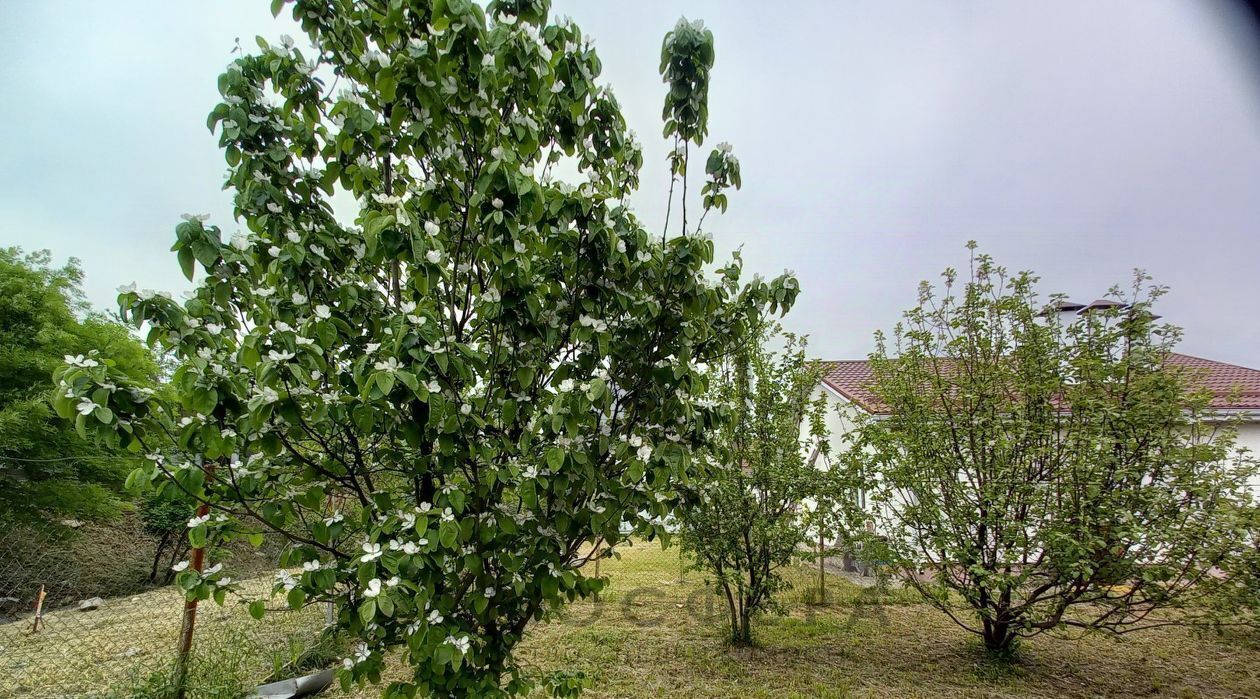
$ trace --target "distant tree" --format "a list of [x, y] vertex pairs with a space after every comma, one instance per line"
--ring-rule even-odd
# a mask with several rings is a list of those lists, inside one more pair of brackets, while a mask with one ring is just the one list
[[[235, 59], [218, 81], [222, 100], [209, 117], [224, 150], [237, 219], [245, 230], [229, 237], [194, 214], [176, 227], [178, 261], [198, 285], [183, 304], [140, 289], [122, 293], [122, 312], [178, 357], [171, 399], [136, 400], [104, 366], [62, 368], [58, 409], [103, 437], [152, 457], [136, 477], [177, 487], [214, 508], [188, 530], [194, 543], [253, 527], [274, 530], [291, 543], [277, 588], [292, 606], [332, 601], [338, 630], [358, 642], [339, 670], [342, 682], [379, 682], [388, 657], [408, 666], [384, 691], [390, 696], [485, 697], [521, 693], [531, 684], [512, 654], [531, 623], [603, 586], [582, 565], [594, 546], [666, 533], [660, 522], [677, 504], [676, 488], [694, 470], [692, 450], [716, 418], [699, 365], [717, 360], [745, 340], [753, 321], [791, 306], [798, 292], [794, 277], [744, 282], [739, 259], [714, 269], [714, 244], [686, 214], [686, 179], [674, 214], [683, 225], [651, 232], [626, 205], [638, 187], [642, 155], [609, 88], [596, 82], [602, 66], [589, 41], [569, 19], [551, 23], [546, 0], [355, 2], [300, 0], [290, 3], [314, 50], [286, 38]], [[665, 40], [662, 69], [670, 83], [666, 132], [677, 144], [671, 158], [677, 179], [704, 137], [713, 36], [698, 23], [680, 22]], [[724, 208], [723, 188], [737, 183], [738, 162], [726, 147], [705, 161], [710, 186], [700, 192], [704, 211]], [[191, 598], [208, 599], [239, 590], [222, 569], [176, 576]], [[334, 199], [358, 202], [354, 223], [332, 215]], [[160, 453], [151, 441], [175, 434], [179, 453]], [[571, 691], [579, 677], [548, 681], [555, 691]]]
[[156, 540], [149, 578], [150, 583], [167, 584], [173, 580], [175, 573], [173, 568], [188, 552], [190, 544], [186, 535], [188, 522], [195, 509], [195, 503], [177, 490], [166, 489], [149, 494], [140, 502], [139, 512], [144, 530]]
[[[815, 469], [807, 460], [807, 448], [823, 436], [823, 399], [814, 395], [821, 375], [818, 365], [805, 358], [805, 340], [769, 328], [759, 333], [752, 341], [712, 368], [710, 399], [728, 412], [727, 418], [713, 434], [702, 459], [703, 473], [682, 489], [683, 502], [679, 510], [682, 549], [695, 560], [695, 567], [709, 575], [727, 602], [731, 640], [739, 645], [752, 643], [751, 621], [759, 613], [781, 609], [775, 596], [788, 585], [780, 572], [800, 555], [810, 536], [802, 505], [820, 494], [826, 473]], [[766, 346], [782, 340], [783, 349], [775, 352]]]
[[[864, 420], [847, 460], [868, 492], [878, 535], [864, 542], [903, 570], [928, 573], [906, 577], [909, 584], [962, 627], [981, 636], [989, 651], [1009, 653], [1018, 638], [1061, 629], [1118, 632], [1193, 620], [1212, 586], [1206, 583], [1230, 554], [1235, 532], [1234, 510], [1249, 464], [1232, 454], [1233, 432], [1213, 418], [1206, 392], [1190, 390], [1192, 377], [1165, 362], [1180, 333], [1175, 327], [1156, 323], [1151, 304], [1165, 291], [1139, 272], [1130, 291], [1111, 291], [1121, 303], [1064, 322], [1037, 299], [1031, 273], [1010, 274], [973, 245], [969, 276], [946, 270], [942, 293], [924, 282], [918, 304], [896, 329], [891, 346], [881, 337], [871, 359], [874, 395], [890, 410], [888, 418]], [[1151, 615], [1175, 607], [1178, 615]]]
[[51, 405], [54, 388], [51, 374], [69, 358], [84, 364], [99, 363], [108, 355], [116, 370], [140, 386], [152, 386], [158, 375], [158, 365], [150, 351], [131, 335], [128, 328], [90, 309], [81, 294], [82, 271], [73, 257], [62, 267], [53, 267], [48, 251], [26, 253], [16, 248], [0, 249], [0, 513], [13, 518], [104, 518], [117, 514], [125, 499], [122, 488], [126, 475], [135, 467], [134, 456], [122, 450], [91, 444], [75, 433], [73, 426], [56, 416]]

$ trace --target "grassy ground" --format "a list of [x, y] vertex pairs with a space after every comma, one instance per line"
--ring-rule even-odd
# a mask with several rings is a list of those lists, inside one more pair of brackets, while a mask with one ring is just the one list
[[[1260, 650], [1254, 641], [1197, 638], [1182, 630], [1149, 631], [1118, 641], [1097, 637], [1075, 640], [1037, 638], [1024, 645], [1021, 663], [1014, 668], [987, 664], [977, 643], [938, 612], [914, 601], [909, 592], [865, 590], [836, 576], [828, 577], [828, 603], [823, 606], [805, 604], [817, 574], [803, 569], [795, 573], [796, 589], [788, 595], [788, 615], [763, 619], [756, 629], [758, 648], [736, 649], [725, 643], [724, 605], [704, 589], [701, 575], [691, 571], [681, 580], [677, 554], [648, 545], [625, 549], [622, 560], [603, 563], [613, 587], [599, 603], [578, 603], [560, 620], [535, 628], [520, 649], [522, 661], [538, 671], [583, 671], [592, 681], [584, 696], [601, 698], [692, 697], [845, 697], [950, 699], [1012, 697], [1040, 698], [1133, 697], [1260, 697]], [[377, 696], [371, 687], [351, 695], [358, 699]]]
[[[1260, 697], [1260, 638], [1200, 638], [1176, 629], [1138, 633], [1121, 642], [1099, 637], [1071, 640], [1037, 638], [1023, 646], [1021, 663], [1014, 667], [987, 664], [975, 641], [934, 610], [915, 602], [908, 592], [863, 589], [836, 576], [828, 577], [828, 603], [813, 605], [816, 571], [794, 570], [796, 588], [786, 596], [788, 615], [761, 619], [755, 630], [759, 647], [739, 650], [725, 643], [724, 606], [703, 585], [700, 573], [682, 573], [676, 550], [662, 552], [653, 544], [624, 548], [622, 561], [603, 561], [601, 572], [610, 575], [613, 587], [598, 601], [574, 604], [559, 619], [534, 628], [520, 649], [520, 659], [533, 671], [583, 671], [591, 682], [587, 697], [842, 697], [903, 698], [1090, 697]], [[153, 610], [148, 617], [129, 615], [128, 627], [92, 611], [95, 627], [50, 623], [50, 630], [75, 628], [82, 636], [28, 636], [16, 646], [0, 626], [0, 697], [70, 697], [87, 682], [116, 681], [116, 696], [158, 697], [161, 692], [141, 692], [124, 681], [126, 663], [140, 657], [166, 658], [178, 625], [178, 596], [167, 590], [109, 603]], [[292, 633], [317, 627], [312, 620], [275, 615], [254, 626], [241, 610], [210, 607], [205, 628], [214, 632], [198, 638], [206, 661], [189, 697], [231, 698], [230, 684], [267, 674]], [[120, 658], [118, 649], [97, 653], [104, 637], [125, 639], [145, 655]], [[329, 696], [358, 699], [377, 697], [380, 689], [368, 687], [347, 694], [334, 690]]]

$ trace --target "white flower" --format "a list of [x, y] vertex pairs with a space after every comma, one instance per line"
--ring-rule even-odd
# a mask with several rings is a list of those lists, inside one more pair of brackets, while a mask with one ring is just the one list
[[116, 289], [119, 294], [133, 293], [137, 291], [137, 284], [133, 282], [127, 285], [121, 285]]
[[442, 259], [442, 254], [440, 251], [431, 249], [426, 254], [426, 258], [430, 263], [434, 264], [438, 264]]
[[638, 448], [637, 453], [638, 459], [645, 460], [649, 459], [652, 453], [652, 449], [650, 445], [645, 445]]
[[271, 213], [275, 214], [279, 214], [284, 210], [278, 203], [274, 202], [268, 202], [266, 205], [267, 210]]
[[320, 319], [328, 319], [331, 315], [330, 307], [324, 304], [315, 305], [314, 312], [315, 316]]
[[395, 372], [401, 367], [397, 359], [393, 357], [390, 357], [383, 361], [374, 362], [374, 368], [379, 371]]
[[231, 237], [231, 246], [239, 251], [246, 251], [249, 247], [249, 241], [247, 236], [241, 232], [237, 232]]
[[267, 404], [275, 402], [279, 399], [278, 393], [272, 387], [264, 387], [258, 391], [258, 395], [262, 403]]
[[374, 578], [368, 582], [367, 586], [363, 593], [365, 597], [371, 598], [376, 597], [380, 594], [381, 588], [381, 580]]
[[171, 570], [176, 572], [180, 572], [186, 569], [189, 565], [189, 561], [182, 561], [171, 566]]
[[295, 46], [295, 41], [291, 36], [287, 34], [283, 34], [280, 39], [281, 43], [286, 52], [290, 50]]
[[380, 343], [368, 343], [365, 348], [366, 353], [370, 354], [375, 352], [380, 348]]
[[496, 593], [495, 587], [487, 587], [484, 591], [484, 596], [488, 598], [494, 597]]
[[424, 225], [424, 229], [427, 234], [431, 236], [434, 236], [438, 234], [440, 229], [436, 223], [432, 221], [426, 221]]
[[311, 560], [303, 563], [302, 568], [304, 571], [311, 572], [319, 570], [321, 566], [321, 561], [317, 560]]
[[467, 403], [461, 404], [460, 410], [461, 414], [466, 416], [470, 414], [472, 409], [471, 405]]
[[286, 234], [286, 238], [291, 242], [296, 243], [300, 242], [301, 238], [299, 234], [295, 231], [288, 231]]
[[281, 249], [277, 246], [273, 245], [268, 248], [268, 253], [273, 257], [278, 257], [281, 251]]
[[502, 209], [504, 205], [503, 200], [497, 197], [492, 200], [492, 206], [496, 209]]
[[301, 305], [306, 303], [308, 299], [305, 295], [299, 292], [294, 292], [291, 297], [292, 302], [296, 305]]
[[272, 350], [268, 352], [268, 359], [274, 362], [286, 362], [295, 356], [293, 352]]
[[439, 383], [435, 380], [430, 380], [425, 386], [429, 393], [438, 393], [441, 391], [441, 387]]
[[446, 643], [452, 646], [462, 654], [466, 654], [470, 647], [470, 639], [466, 636], [459, 637], [447, 636]]
[[184, 221], [191, 222], [193, 221], [204, 222], [208, 220], [210, 216], [209, 214], [196, 214], [186, 213], [181, 215], [181, 217]]
[[77, 407], [78, 414], [86, 416], [92, 414], [99, 406], [89, 398], [83, 397]]
[[410, 314], [416, 309], [417, 305], [414, 301], [405, 301], [400, 304], [400, 311], [405, 314]]
[[579, 317], [579, 323], [584, 326], [589, 327], [600, 332], [606, 331], [608, 326], [606, 322], [584, 314]]
[[189, 520], [187, 524], [188, 528], [194, 528], [208, 522], [210, 518], [209, 514], [201, 516], [194, 517]]
[[217, 323], [209, 322], [205, 324], [205, 329], [212, 335], [217, 335], [222, 332], [225, 326]]
[[282, 569], [276, 573], [276, 578], [278, 582], [280, 582], [286, 591], [294, 589], [297, 586], [298, 582], [288, 571]]
[[436, 624], [441, 624], [444, 618], [437, 609], [433, 609], [430, 613], [427, 618], [427, 622], [431, 625]]
[[65, 363], [75, 366], [86, 368], [90, 368], [98, 366], [98, 362], [83, 355], [79, 354], [73, 356], [69, 355], [65, 355], [64, 358]]
[[722, 142], [717, 145], [717, 150], [724, 154], [728, 154], [732, 152], [732, 147], [730, 143], [726, 142]]
[[385, 582], [387, 587], [395, 587], [400, 584], [401, 580], [399, 576], [394, 576]]
[[361, 562], [368, 562], [373, 561], [381, 557], [382, 551], [380, 544], [368, 542], [363, 544], [362, 549], [365, 553], [360, 557]]
[[203, 576], [208, 576], [213, 575], [221, 570], [222, 570], [222, 564], [220, 563], [209, 568], [204, 571]]
[[564, 379], [560, 384], [558, 389], [562, 392], [569, 392], [573, 390], [575, 386], [575, 382], [571, 379]]

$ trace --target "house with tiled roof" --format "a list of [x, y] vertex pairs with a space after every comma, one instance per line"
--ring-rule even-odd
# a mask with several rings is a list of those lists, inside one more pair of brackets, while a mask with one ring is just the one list
[[[1167, 359], [1168, 365], [1186, 369], [1195, 387], [1211, 392], [1210, 406], [1216, 418], [1236, 420], [1237, 447], [1246, 449], [1255, 454], [1260, 454], [1260, 370], [1173, 352]], [[855, 411], [875, 416], [888, 415], [888, 408], [871, 392], [872, 370], [868, 360], [822, 361], [824, 371], [819, 389], [828, 402], [827, 427], [833, 446], [842, 447], [844, 435], [854, 428]], [[1252, 485], [1260, 491], [1260, 472], [1252, 477]], [[816, 451], [810, 459], [827, 459]], [[819, 467], [826, 468], [830, 464], [818, 462]]]
[[[1237, 447], [1246, 449], [1255, 454], [1260, 454], [1260, 370], [1173, 352], [1167, 359], [1168, 365], [1188, 369], [1196, 386], [1212, 393], [1210, 405], [1217, 419], [1234, 419], [1237, 431]], [[828, 406], [826, 413], [827, 428], [833, 448], [844, 449], [844, 436], [854, 428], [856, 418], [860, 413], [877, 417], [889, 414], [889, 409], [872, 392], [872, 368], [868, 360], [822, 361], [823, 373], [818, 390], [825, 396]], [[818, 468], [830, 468], [827, 457], [815, 448], [809, 458]], [[1252, 475], [1251, 485], [1260, 495], [1260, 472]], [[865, 494], [859, 491], [856, 496], [862, 507], [866, 507]], [[851, 570], [853, 563], [846, 557], [845, 568]], [[837, 539], [827, 545], [841, 545]]]
[[[1244, 426], [1254, 424], [1257, 431], [1255, 444], [1260, 448], [1260, 370], [1173, 352], [1166, 361], [1169, 366], [1187, 369], [1196, 388], [1207, 389], [1212, 395], [1210, 406], [1221, 416], [1240, 417]], [[824, 361], [822, 389], [832, 397], [836, 403], [856, 408], [873, 415], [887, 414], [887, 409], [870, 390], [872, 376], [870, 364], [865, 360]]]

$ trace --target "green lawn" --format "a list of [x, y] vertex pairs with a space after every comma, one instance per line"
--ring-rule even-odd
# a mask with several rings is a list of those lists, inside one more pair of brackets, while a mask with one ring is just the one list
[[[662, 552], [655, 544], [622, 548], [622, 560], [603, 561], [601, 572], [610, 575], [613, 584], [598, 602], [572, 604], [559, 619], [534, 627], [520, 649], [520, 660], [533, 671], [583, 671], [591, 681], [588, 697], [915, 697], [947, 699], [1009, 697], [1260, 697], [1260, 636], [1197, 637], [1179, 628], [1142, 632], [1120, 641], [1099, 637], [1079, 639], [1037, 638], [1024, 644], [1021, 663], [1013, 668], [987, 664], [975, 641], [941, 615], [904, 592], [880, 593], [829, 575], [827, 605], [807, 604], [816, 573], [803, 568], [793, 572], [797, 587], [787, 595], [788, 615], [765, 617], [755, 629], [759, 647], [739, 650], [724, 642], [724, 606], [693, 571], [683, 576], [676, 549]], [[109, 614], [62, 612], [64, 619], [50, 618], [48, 634], [8, 636], [0, 653], [0, 697], [75, 697], [81, 687], [113, 688], [115, 697], [138, 696], [127, 681], [127, 664], [167, 658], [178, 624], [178, 595], [171, 589], [108, 601]], [[289, 637], [302, 637], [319, 626], [318, 609], [296, 615], [276, 614], [254, 623], [241, 609], [207, 606], [199, 641], [203, 659], [188, 697], [226, 699], [242, 696], [227, 686], [244, 678], [259, 679], [283, 656]], [[362, 699], [379, 696], [370, 686], [347, 694], [336, 690], [327, 696]]]
[[[605, 562], [603, 570], [612, 577], [612, 588], [599, 603], [575, 603], [562, 619], [534, 628], [520, 650], [523, 662], [540, 671], [581, 670], [592, 680], [588, 697], [912, 697], [952, 699], [988, 697], [1260, 697], [1260, 638], [1240, 639], [1198, 638], [1178, 629], [1143, 632], [1118, 641], [1098, 636], [1074, 640], [1037, 638], [1024, 645], [1022, 663], [1014, 668], [988, 665], [976, 642], [942, 615], [902, 592], [881, 595], [831, 575], [828, 606], [806, 605], [804, 588], [817, 583], [811, 572], [799, 570], [796, 590], [789, 594], [789, 615], [763, 618], [756, 633], [760, 647], [742, 650], [725, 644], [721, 602], [703, 588], [701, 575], [691, 571], [682, 580], [676, 550], [663, 552], [651, 544], [624, 549], [622, 561]], [[352, 695], [364, 699], [377, 695], [369, 688]]]

